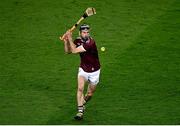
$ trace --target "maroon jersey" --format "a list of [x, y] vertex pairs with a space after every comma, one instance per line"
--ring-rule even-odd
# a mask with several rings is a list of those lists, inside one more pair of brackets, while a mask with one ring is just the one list
[[92, 38], [89, 38], [85, 43], [79, 36], [74, 42], [74, 43], [76, 46], [77, 47], [81, 45], [83, 46], [86, 51], [81, 53], [80, 54], [81, 61], [80, 66], [84, 71], [88, 72], [92, 72], [96, 71], [100, 69], [100, 64], [98, 56], [98, 52], [95, 42]]

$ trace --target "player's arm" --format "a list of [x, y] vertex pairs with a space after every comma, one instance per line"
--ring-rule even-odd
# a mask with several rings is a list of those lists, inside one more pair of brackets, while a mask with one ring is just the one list
[[69, 30], [67, 33], [67, 35], [68, 41], [70, 46], [71, 52], [75, 54], [77, 53], [84, 52], [86, 51], [82, 45], [77, 47], [76, 46], [73, 42], [72, 38], [72, 34]]
[[70, 53], [71, 53], [70, 43], [69, 43], [67, 39], [64, 39], [64, 51], [69, 54]]

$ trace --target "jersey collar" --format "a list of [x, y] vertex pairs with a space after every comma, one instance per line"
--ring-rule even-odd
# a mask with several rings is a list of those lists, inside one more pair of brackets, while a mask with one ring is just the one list
[[90, 41], [90, 36], [86, 41], [82, 39], [82, 38], [81, 36], [81, 41], [84, 43], [89, 43]]

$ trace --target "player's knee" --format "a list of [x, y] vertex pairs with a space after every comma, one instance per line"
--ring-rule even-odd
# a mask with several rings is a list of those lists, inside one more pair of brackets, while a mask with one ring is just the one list
[[83, 94], [83, 88], [78, 88], [78, 92], [82, 92]]
[[88, 92], [88, 94], [87, 95], [91, 97], [92, 95], [93, 97], [93, 92]]

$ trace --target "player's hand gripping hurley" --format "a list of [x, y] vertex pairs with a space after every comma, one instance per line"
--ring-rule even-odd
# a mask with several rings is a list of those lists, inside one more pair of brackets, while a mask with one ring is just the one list
[[[80, 23], [80, 22], [86, 18], [95, 14], [96, 14], [96, 12], [95, 8], [90, 7], [88, 8], [87, 8], [83, 15], [83, 17], [82, 15], [80, 19], [79, 19], [75, 25], [73, 25], [69, 31], [72, 32], [73, 32]], [[65, 33], [61, 38], [60, 36], [60, 40], [64, 40], [65, 36]]]

